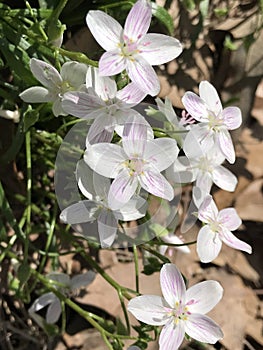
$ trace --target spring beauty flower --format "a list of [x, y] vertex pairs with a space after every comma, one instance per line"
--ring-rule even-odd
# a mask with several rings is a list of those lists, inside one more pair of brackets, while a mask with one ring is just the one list
[[205, 224], [199, 231], [197, 239], [197, 252], [201, 262], [208, 263], [215, 259], [218, 255], [222, 246], [222, 242], [232, 248], [244, 251], [251, 254], [252, 250], [251, 246], [235, 237], [231, 231], [236, 230], [240, 226], [242, 222], [235, 209], [233, 208], [226, 208], [219, 211], [211, 195], [207, 195], [204, 200], [198, 211], [198, 218]]
[[120, 210], [112, 210], [108, 203], [108, 194], [110, 187], [110, 179], [93, 172], [82, 159], [77, 163], [76, 176], [79, 188], [82, 193], [87, 199], [71, 205], [63, 210], [60, 215], [61, 221], [71, 224], [76, 224], [88, 222], [93, 222], [97, 220], [98, 224], [98, 230], [100, 241], [102, 248], [106, 248], [111, 246], [116, 236], [118, 225], [118, 220], [127, 221], [136, 220], [145, 216], [146, 208], [146, 201], [142, 198], [138, 196], [133, 196]]
[[62, 108], [68, 113], [74, 116], [85, 119], [94, 119], [94, 121], [89, 129], [88, 135], [87, 137], [90, 144], [101, 142], [111, 142], [115, 128], [119, 125], [123, 125], [129, 116], [133, 114], [139, 114], [131, 108], [138, 104], [145, 98], [146, 94], [139, 89], [136, 84], [132, 83], [129, 84], [122, 89], [118, 91], [116, 81], [109, 77], [101, 77], [97, 68], [89, 67], [86, 76], [86, 91], [69, 92], [63, 95]]
[[150, 33], [146, 34], [150, 25], [152, 14], [150, 1], [146, 0], [138, 0], [132, 8], [127, 16], [124, 28], [112, 17], [101, 11], [89, 11], [86, 18], [87, 24], [92, 34], [101, 47], [106, 51], [101, 57], [99, 61], [99, 67], [100, 75], [105, 76], [112, 76], [117, 74], [126, 69], [128, 75], [133, 82], [137, 84], [140, 89], [146, 93], [154, 96], [158, 94], [160, 89], [160, 83], [152, 65], [159, 65], [170, 61], [179, 56], [182, 51], [182, 46], [177, 39], [161, 34]]
[[200, 97], [192, 92], [186, 92], [182, 99], [182, 102], [187, 112], [196, 120], [200, 122], [200, 123], [191, 127], [199, 141], [202, 143], [204, 149], [208, 150], [216, 143], [225, 157], [230, 163], [234, 163], [235, 159], [235, 153], [234, 148], [229, 130], [233, 130], [238, 128], [241, 124], [242, 120], [241, 110], [237, 107], [227, 107], [223, 109], [220, 99], [216, 90], [208, 81], [202, 81], [199, 85], [199, 91]]
[[[71, 278], [65, 273], [53, 272], [47, 275], [48, 279], [54, 283], [54, 287], [60, 292], [66, 296], [70, 296], [74, 292], [82, 287], [89, 285], [94, 279], [96, 275], [93, 271], [89, 271], [86, 273], [76, 275]], [[29, 313], [34, 320], [41, 326], [44, 324], [42, 318], [38, 315], [36, 313], [47, 306], [46, 321], [49, 324], [53, 324], [57, 322], [60, 316], [62, 311], [61, 307], [61, 303], [59, 299], [53, 292], [49, 292], [44, 294], [35, 300], [29, 309]]]
[[136, 117], [131, 117], [124, 126], [122, 142], [122, 146], [115, 144], [98, 143], [88, 147], [84, 155], [84, 160], [94, 171], [103, 176], [114, 179], [110, 187], [108, 197], [109, 207], [115, 210], [120, 208], [127, 203], [137, 190], [141, 187], [150, 193], [163, 199], [172, 200], [174, 196], [174, 192], [172, 187], [161, 172], [170, 166], [178, 154], [178, 148], [175, 140], [166, 138], [153, 139], [153, 135], [147, 132], [148, 126], [144, 124], [136, 122]]
[[84, 84], [87, 70], [87, 65], [73, 61], [67, 62], [62, 65], [60, 73], [50, 64], [41, 60], [34, 58], [30, 59], [30, 68], [35, 78], [44, 86], [34, 86], [27, 89], [19, 95], [22, 100], [28, 103], [40, 103], [53, 102], [52, 111], [55, 116], [64, 115], [68, 115], [63, 109], [61, 104], [63, 96], [67, 91], [74, 91], [79, 89]]
[[185, 333], [192, 338], [205, 343], [214, 344], [224, 336], [220, 328], [212, 319], [205, 315], [208, 312], [222, 299], [223, 290], [221, 286], [218, 282], [212, 280], [200, 282], [186, 290], [186, 287], [182, 276], [174, 264], [164, 264], [160, 272], [160, 283], [163, 296], [147, 295], [139, 296], [131, 299], [128, 305], [128, 309], [139, 321], [156, 326], [164, 326], [161, 331], [159, 341], [160, 350], [174, 350], [178, 349], [183, 341]]

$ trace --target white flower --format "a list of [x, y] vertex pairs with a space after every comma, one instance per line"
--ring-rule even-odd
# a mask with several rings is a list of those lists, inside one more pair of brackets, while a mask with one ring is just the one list
[[213, 344], [224, 336], [219, 326], [211, 319], [205, 315], [208, 312], [219, 302], [222, 297], [223, 290], [221, 286], [218, 282], [210, 280], [199, 283], [191, 287], [187, 290], [182, 276], [174, 264], [165, 264], [162, 268], [160, 274], [160, 281], [163, 297], [152, 295], [144, 295], [131, 299], [128, 305], [128, 309], [138, 320], [151, 325], [164, 326], [160, 334], [159, 342], [160, 350], [175, 350], [179, 348], [184, 338], [185, 333], [194, 339], [201, 342]]
[[215, 183], [220, 188], [231, 192], [235, 190], [237, 183], [237, 177], [227, 169], [221, 165], [224, 162], [225, 158], [215, 143], [212, 148], [208, 151], [202, 147], [196, 138], [195, 132], [191, 130], [187, 135], [184, 142], [183, 149], [186, 156], [178, 157], [172, 165], [166, 172], [167, 178], [175, 183], [182, 183], [195, 182], [195, 187], [193, 191], [193, 199], [196, 206], [199, 207], [203, 201], [205, 196], [209, 194], [213, 183]]
[[67, 62], [62, 65], [60, 73], [50, 64], [38, 59], [32, 58], [30, 61], [30, 68], [35, 78], [45, 87], [37, 86], [28, 88], [19, 95], [22, 100], [28, 103], [40, 103], [51, 102], [53, 103], [52, 110], [55, 116], [63, 115], [67, 115], [63, 109], [61, 104], [63, 95], [68, 91], [74, 91], [79, 89], [85, 82], [87, 67], [85, 64], [73, 61]]
[[108, 194], [110, 186], [110, 179], [93, 172], [82, 159], [77, 165], [76, 175], [79, 188], [82, 193], [89, 200], [84, 200], [69, 206], [62, 211], [60, 215], [61, 220], [69, 224], [73, 224], [97, 221], [98, 223], [98, 229], [101, 246], [104, 248], [111, 246], [116, 236], [118, 225], [118, 220], [127, 221], [136, 220], [144, 216], [146, 211], [146, 201], [142, 198], [138, 196], [132, 197], [120, 210], [112, 210], [108, 203]]
[[235, 249], [241, 250], [251, 254], [252, 250], [251, 246], [235, 237], [231, 231], [236, 230], [240, 226], [242, 222], [235, 209], [233, 208], [228, 208], [218, 211], [215, 203], [211, 195], [208, 195], [203, 202], [198, 211], [198, 218], [205, 224], [199, 231], [197, 239], [197, 252], [201, 261], [202, 262], [206, 263], [210, 262], [216, 258], [221, 250], [222, 242]]
[[117, 91], [117, 85], [115, 81], [108, 77], [100, 77], [98, 69], [93, 67], [89, 67], [86, 76], [86, 91], [72, 92], [66, 93], [63, 98], [62, 104], [63, 110], [70, 114], [83, 119], [94, 119], [94, 121], [90, 128], [87, 136], [90, 144], [101, 142], [110, 142], [111, 140], [116, 126], [124, 124], [129, 116], [138, 113], [131, 108], [143, 100], [146, 94], [139, 89], [136, 84], [130, 83], [121, 90]]
[[216, 143], [226, 158], [230, 163], [234, 163], [235, 159], [235, 153], [229, 130], [233, 130], [239, 127], [242, 121], [241, 110], [237, 107], [228, 107], [224, 109], [223, 108], [216, 89], [207, 81], [202, 81], [199, 86], [200, 97], [192, 92], [186, 92], [182, 99], [183, 104], [188, 113], [195, 119], [200, 122], [200, 123], [191, 127], [194, 131], [197, 138], [202, 143], [204, 148], [208, 150]]
[[160, 83], [152, 65], [159, 65], [170, 61], [178, 56], [182, 51], [182, 46], [177, 39], [161, 34], [150, 33], [146, 34], [150, 25], [152, 14], [150, 1], [146, 0], [140, 0], [135, 3], [127, 17], [124, 28], [112, 17], [101, 11], [89, 11], [86, 20], [88, 26], [95, 39], [106, 52], [102, 56], [99, 61], [99, 67], [100, 75], [105, 76], [112, 76], [122, 72], [125, 68], [132, 82], [137, 84], [140, 89], [146, 93], [154, 96], [158, 94], [160, 89]]
[[170, 166], [178, 154], [178, 148], [175, 140], [167, 138], [163, 138], [155, 139], [146, 132], [148, 128], [146, 124], [136, 123], [136, 116], [128, 119], [124, 127], [122, 145], [100, 143], [92, 145], [88, 148], [84, 155], [85, 162], [95, 171], [100, 175], [114, 179], [109, 189], [108, 202], [111, 209], [118, 209], [125, 205], [135, 193], [139, 186], [140, 186], [150, 193], [163, 199], [172, 200], [174, 196], [174, 192], [172, 187], [161, 173], [164, 170]]
[[[43, 322], [42, 318], [35, 313], [47, 306], [46, 321], [49, 324], [53, 324], [57, 322], [62, 312], [60, 300], [52, 291], [48, 293], [44, 294], [35, 300], [29, 309], [29, 313], [34, 320], [41, 326], [43, 326]], [[47, 275], [49, 279], [55, 282], [54, 287], [59, 291], [66, 296], [70, 296], [71, 293], [80, 288], [88, 285], [93, 281], [95, 277], [95, 273], [93, 271], [89, 271], [89, 272], [75, 276], [70, 279], [68, 275], [63, 273], [53, 272]]]

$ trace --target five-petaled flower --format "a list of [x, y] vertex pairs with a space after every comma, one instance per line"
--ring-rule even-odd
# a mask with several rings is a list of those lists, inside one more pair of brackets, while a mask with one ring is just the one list
[[62, 104], [63, 110], [70, 114], [83, 119], [94, 119], [94, 121], [89, 129], [87, 137], [90, 144], [101, 142], [110, 142], [112, 139], [114, 131], [117, 125], [123, 125], [128, 117], [139, 113], [132, 109], [133, 107], [143, 100], [146, 94], [139, 89], [135, 83], [131, 83], [127, 85], [122, 89], [117, 92], [117, 84], [112, 78], [99, 76], [98, 68], [90, 67], [89, 66], [86, 77], [86, 91], [77, 91], [64, 94]]
[[200, 97], [192, 92], [186, 92], [182, 99], [183, 104], [188, 113], [195, 119], [201, 123], [193, 125], [191, 127], [199, 141], [203, 144], [204, 149], [208, 151], [212, 147], [214, 143], [218, 144], [221, 151], [225, 157], [230, 163], [234, 163], [235, 159], [235, 153], [231, 137], [228, 130], [233, 130], [237, 128], [241, 125], [242, 119], [241, 110], [237, 107], [227, 107], [223, 109], [220, 99], [216, 90], [208, 81], [202, 81], [199, 86], [199, 91]]
[[101, 11], [89, 11], [86, 20], [88, 26], [95, 39], [106, 52], [101, 57], [99, 61], [99, 71], [102, 76], [112, 76], [126, 70], [131, 80], [136, 83], [141, 90], [153, 96], [158, 95], [160, 88], [160, 83], [152, 65], [159, 65], [170, 61], [178, 56], [182, 51], [182, 46], [177, 39], [161, 34], [150, 33], [146, 34], [149, 28], [152, 16], [151, 5], [148, 0], [138, 0], [132, 8], [127, 17], [124, 28], [112, 17]]
[[76, 91], [84, 84], [87, 70], [87, 65], [78, 62], [72, 61], [67, 62], [62, 65], [60, 73], [50, 64], [41, 60], [34, 58], [30, 59], [30, 68], [35, 78], [45, 87], [38, 86], [34, 86], [27, 89], [19, 95], [22, 100], [28, 103], [40, 103], [51, 102], [53, 103], [52, 110], [55, 116], [64, 115], [68, 115], [63, 109], [61, 104], [63, 96], [67, 91]]
[[139, 186], [154, 195], [167, 200], [172, 200], [174, 196], [174, 192], [172, 187], [161, 172], [170, 166], [178, 154], [178, 148], [175, 140], [166, 138], [153, 139], [153, 135], [147, 132], [148, 126], [144, 123], [140, 123], [136, 121], [137, 116], [133, 116], [127, 120], [124, 126], [122, 142], [122, 148], [120, 145], [103, 143], [94, 144], [88, 147], [84, 155], [84, 160], [94, 171], [103, 176], [114, 179], [110, 187], [108, 197], [109, 207], [114, 210], [118, 209], [125, 205], [135, 193]]
[[222, 299], [223, 289], [218, 282], [211, 280], [201, 282], [191, 287], [187, 290], [182, 276], [174, 264], [165, 264], [162, 268], [160, 274], [160, 283], [163, 296], [147, 295], [139, 296], [131, 299], [128, 305], [128, 309], [138, 320], [151, 325], [155, 325], [164, 326], [161, 332], [159, 340], [160, 350], [175, 350], [179, 348], [184, 338], [185, 333], [189, 336], [201, 342], [213, 344], [224, 336], [220, 328], [212, 319], [205, 315], [208, 312]]
[[222, 246], [222, 242], [233, 248], [244, 251], [251, 254], [252, 250], [251, 246], [235, 237], [231, 231], [236, 230], [240, 226], [242, 222], [235, 209], [233, 208], [226, 208], [219, 211], [211, 195], [207, 195], [204, 200], [198, 211], [198, 218], [205, 224], [199, 231], [197, 239], [197, 252], [201, 261], [201, 262], [208, 263], [215, 259], [218, 255]]

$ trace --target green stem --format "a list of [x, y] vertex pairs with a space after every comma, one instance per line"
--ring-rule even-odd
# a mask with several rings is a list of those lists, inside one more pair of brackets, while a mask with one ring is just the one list
[[136, 286], [136, 292], [139, 293], [139, 273], [138, 258], [138, 254], [137, 247], [134, 243], [133, 245], [133, 252], [134, 256], [135, 270]]
[[98, 67], [98, 62], [90, 59], [84, 54], [80, 52], [74, 52], [68, 51], [64, 49], [60, 48], [58, 48], [58, 52], [63, 56], [65, 56], [73, 60], [87, 64], [94, 67]]
[[27, 131], [26, 134], [25, 138], [26, 146], [26, 156], [27, 176], [27, 206], [26, 227], [26, 236], [25, 243], [24, 256], [24, 260], [27, 261], [28, 257], [29, 240], [29, 236], [31, 227], [31, 200], [32, 180], [32, 174], [31, 153], [31, 135], [30, 131]]

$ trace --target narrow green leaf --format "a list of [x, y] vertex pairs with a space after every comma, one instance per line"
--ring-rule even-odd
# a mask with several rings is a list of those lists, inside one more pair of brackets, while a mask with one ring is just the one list
[[38, 121], [39, 117], [39, 112], [37, 110], [33, 109], [32, 108], [30, 104], [24, 114], [23, 123], [23, 128], [24, 132], [25, 132]]
[[30, 269], [29, 265], [25, 262], [23, 262], [19, 267], [18, 269], [17, 276], [20, 282], [20, 286], [24, 285], [28, 280], [30, 276]]
[[157, 18], [166, 28], [171, 36], [173, 35], [174, 31], [174, 26], [172, 17], [170, 15], [166, 9], [160, 6], [155, 3], [152, 3], [152, 12], [153, 16]]

